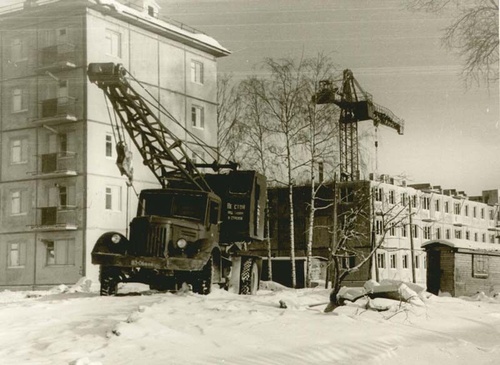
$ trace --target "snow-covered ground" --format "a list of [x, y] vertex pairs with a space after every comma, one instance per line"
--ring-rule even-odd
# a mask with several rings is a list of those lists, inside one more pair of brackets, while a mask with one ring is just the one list
[[[83, 282], [72, 288], [61, 286], [48, 291], [0, 292], [0, 364], [60, 364], [97, 365], [138, 364], [142, 365], [163, 364], [382, 364], [500, 364], [500, 300], [480, 295], [470, 298], [431, 297], [411, 304], [375, 298], [373, 304], [379, 306], [391, 305], [389, 310], [380, 312], [365, 309], [366, 299], [361, 299], [353, 304], [338, 308], [330, 313], [322, 313], [326, 305], [309, 306], [327, 301], [329, 292], [324, 289], [289, 290], [272, 284], [254, 296], [242, 296], [215, 289], [208, 297], [190, 293], [160, 293], [148, 291], [146, 286], [128, 284], [120, 290], [123, 295], [112, 297], [99, 297], [96, 286]], [[280, 302], [286, 304], [286, 308], [280, 308]]]

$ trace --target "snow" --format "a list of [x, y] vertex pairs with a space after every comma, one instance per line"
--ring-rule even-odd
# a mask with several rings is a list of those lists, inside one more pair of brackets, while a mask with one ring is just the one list
[[[368, 299], [363, 298], [327, 313], [323, 313], [330, 291], [321, 288], [292, 290], [273, 283], [265, 283], [256, 296], [243, 296], [216, 289], [206, 296], [190, 293], [159, 293], [139, 284], [122, 285], [116, 297], [99, 297], [97, 285], [84, 278], [72, 287], [59, 286], [47, 291], [0, 292], [0, 359], [2, 364], [60, 364], [83, 365], [130, 364], [327, 364], [343, 363], [356, 364], [434, 364], [441, 363], [464, 364], [496, 364], [500, 355], [500, 299], [480, 293], [468, 298], [437, 297], [422, 291], [418, 293], [419, 305], [380, 298], [371, 299], [370, 307], [387, 309], [383, 311], [367, 310]], [[400, 286], [409, 296], [417, 292], [408, 286]]]

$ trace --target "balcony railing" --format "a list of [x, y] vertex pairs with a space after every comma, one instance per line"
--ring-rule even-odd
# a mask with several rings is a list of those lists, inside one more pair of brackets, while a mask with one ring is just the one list
[[39, 230], [77, 230], [77, 221], [76, 217], [77, 211], [75, 206], [51, 206], [49, 207], [39, 207], [40, 213], [37, 218], [37, 224], [31, 226], [32, 229]]
[[42, 48], [39, 52], [39, 64], [38, 69], [39, 73], [49, 71], [55, 72], [64, 70], [73, 69], [76, 67], [76, 58], [75, 45], [68, 43], [63, 43], [65, 44], [60, 44]]
[[54, 98], [43, 100], [39, 105], [38, 117], [33, 120], [38, 123], [42, 123], [46, 124], [55, 123], [66, 121], [76, 121], [77, 119], [75, 111], [76, 109], [76, 102], [75, 98], [71, 97], [61, 97], [57, 98]]
[[76, 153], [67, 151], [68, 152], [51, 153], [39, 155], [39, 168], [35, 175], [50, 177], [64, 175], [73, 176], [77, 174], [76, 169]]

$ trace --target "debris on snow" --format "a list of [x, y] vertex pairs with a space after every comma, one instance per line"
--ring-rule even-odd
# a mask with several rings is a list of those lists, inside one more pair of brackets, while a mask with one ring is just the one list
[[285, 309], [287, 309], [287, 306], [285, 301], [281, 300], [279, 302], [280, 308]]

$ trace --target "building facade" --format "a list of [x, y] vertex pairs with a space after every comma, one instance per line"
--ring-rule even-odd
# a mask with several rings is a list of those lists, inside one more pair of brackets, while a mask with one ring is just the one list
[[[358, 264], [362, 255], [367, 255], [375, 245], [381, 244], [368, 263], [347, 277], [345, 285], [362, 285], [367, 279], [384, 280], [401, 280], [426, 285], [427, 275], [427, 255], [422, 245], [437, 240], [459, 241], [470, 246], [490, 247], [493, 252], [500, 249], [499, 233], [500, 229], [500, 190], [488, 190], [476, 197], [469, 197], [463, 192], [425, 184], [408, 185], [384, 175], [372, 176], [370, 180], [338, 182], [335, 196], [332, 184], [327, 184], [318, 192], [317, 207], [330, 206], [316, 211], [313, 245], [313, 255], [328, 258], [334, 241], [340, 238], [344, 216], [356, 211], [355, 227], [356, 237], [349, 240], [349, 246], [360, 255], [353, 255], [348, 252], [338, 252], [346, 256], [341, 262], [344, 267], [352, 267]], [[290, 256], [290, 237], [288, 188], [280, 188], [269, 191], [271, 254], [276, 257]], [[310, 185], [294, 188], [295, 240], [295, 256], [305, 256], [311, 191]], [[253, 244], [252, 249], [261, 256], [267, 256], [266, 243]], [[334, 214], [337, 214], [337, 236], [333, 236]], [[336, 211], [331, 207], [336, 202]]]
[[[216, 147], [216, 59], [230, 53], [213, 39], [188, 27], [171, 24], [158, 18], [159, 6], [153, 1], [76, 0], [30, 0], [0, 9], [1, 46], [0, 89], [2, 104], [0, 119], [1, 152], [0, 183], [0, 287], [41, 287], [64, 283], [72, 284], [82, 276], [97, 277], [98, 268], [90, 263], [90, 253], [97, 238], [104, 232], [113, 230], [126, 234], [129, 221], [135, 213], [137, 201], [134, 191], [159, 186], [148, 169], [142, 165], [139, 153], [128, 140], [134, 156], [134, 190], [127, 184], [115, 165], [116, 131], [111, 128], [109, 110], [101, 90], [89, 83], [86, 73], [87, 65], [92, 62], [106, 62], [121, 63], [144, 87], [148, 99], [166, 108], [184, 128], [210, 146]], [[160, 118], [179, 137], [195, 147], [197, 143], [181, 128], [160, 114]]]

